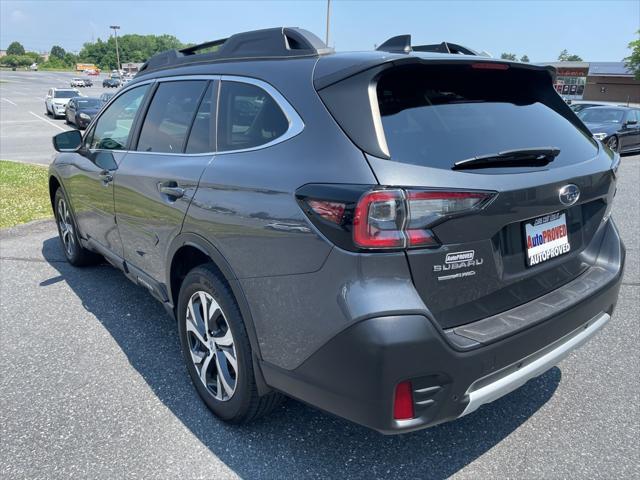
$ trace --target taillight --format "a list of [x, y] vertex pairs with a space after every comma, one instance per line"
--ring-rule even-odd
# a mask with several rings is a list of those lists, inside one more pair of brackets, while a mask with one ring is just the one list
[[307, 185], [298, 190], [297, 197], [302, 208], [313, 222], [328, 238], [341, 247], [350, 250], [380, 250], [437, 247], [440, 243], [431, 228], [451, 217], [470, 213], [486, 206], [495, 194], [490, 192], [393, 188], [378, 188], [370, 189], [357, 185]]
[[393, 415], [394, 419], [399, 420], [405, 420], [414, 418], [415, 415], [411, 382], [407, 381], [399, 383], [396, 387], [394, 396]]
[[365, 193], [359, 201], [356, 207], [353, 223], [353, 239], [355, 244], [362, 248], [405, 248], [405, 236], [402, 231], [406, 220], [405, 201], [403, 190], [380, 190]]
[[324, 219], [331, 222], [339, 225], [342, 221], [345, 210], [345, 205], [344, 203], [321, 200], [308, 200], [308, 204], [314, 212]]

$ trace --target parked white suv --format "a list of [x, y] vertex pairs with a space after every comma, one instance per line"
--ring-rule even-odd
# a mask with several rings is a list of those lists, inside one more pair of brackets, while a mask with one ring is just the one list
[[73, 78], [70, 83], [71, 88], [76, 87], [85, 87], [85, 83], [83, 79], [81, 78]]
[[64, 116], [65, 114], [67, 104], [71, 98], [75, 97], [82, 96], [78, 89], [72, 88], [64, 89], [50, 88], [45, 98], [45, 104], [46, 114], [51, 114], [55, 119], [59, 116]]

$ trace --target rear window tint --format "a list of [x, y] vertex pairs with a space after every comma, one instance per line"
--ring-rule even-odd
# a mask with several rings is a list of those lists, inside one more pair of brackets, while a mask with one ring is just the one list
[[554, 164], [578, 162], [593, 157], [597, 151], [594, 141], [550, 107], [536, 100], [531, 91], [536, 85], [526, 83], [526, 76], [503, 71], [463, 71], [459, 68], [398, 68], [382, 76], [377, 85], [378, 104], [386, 140], [392, 161], [448, 169], [457, 161], [507, 150], [540, 147], [558, 147], [561, 152]]
[[238, 150], [255, 147], [269, 143], [284, 134], [288, 128], [288, 120], [274, 99], [264, 90], [254, 85], [229, 81], [223, 81], [219, 104], [218, 127], [218, 151]]
[[182, 153], [188, 130], [193, 120], [204, 90], [207, 85], [207, 81], [176, 81], [174, 82], [164, 82], [159, 85], [152, 100], [143, 125], [138, 142], [137, 150], [145, 152]]
[[214, 129], [215, 121], [215, 112], [214, 83], [211, 82], [202, 100], [192, 126], [185, 152], [188, 153], [205, 153], [215, 151], [215, 133]]

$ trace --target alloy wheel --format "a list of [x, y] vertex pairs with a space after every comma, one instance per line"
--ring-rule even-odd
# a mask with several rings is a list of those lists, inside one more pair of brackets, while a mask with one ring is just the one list
[[618, 141], [617, 137], [613, 136], [608, 140], [607, 144], [611, 150], [616, 151], [617, 151], [618, 145]]
[[64, 198], [60, 198], [57, 205], [57, 219], [60, 230], [60, 234], [65, 250], [69, 256], [73, 255], [75, 244], [75, 235], [73, 223], [71, 215]]
[[191, 297], [187, 306], [186, 319], [187, 340], [191, 358], [202, 383], [215, 399], [222, 401], [228, 401], [235, 392], [238, 378], [237, 357], [233, 336], [221, 307], [211, 295], [204, 291], [197, 291]]

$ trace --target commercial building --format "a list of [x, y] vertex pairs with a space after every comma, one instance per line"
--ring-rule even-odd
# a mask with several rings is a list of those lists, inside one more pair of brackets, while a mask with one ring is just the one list
[[144, 63], [122, 63], [121, 66], [122, 70], [127, 74], [131, 74], [131, 75], [135, 74], [139, 71], [143, 64]]
[[635, 79], [632, 73], [623, 62], [552, 62], [544, 64], [554, 66], [557, 70], [555, 88], [562, 97], [569, 100], [586, 100], [621, 103], [627, 103], [640, 104], [640, 81]]

